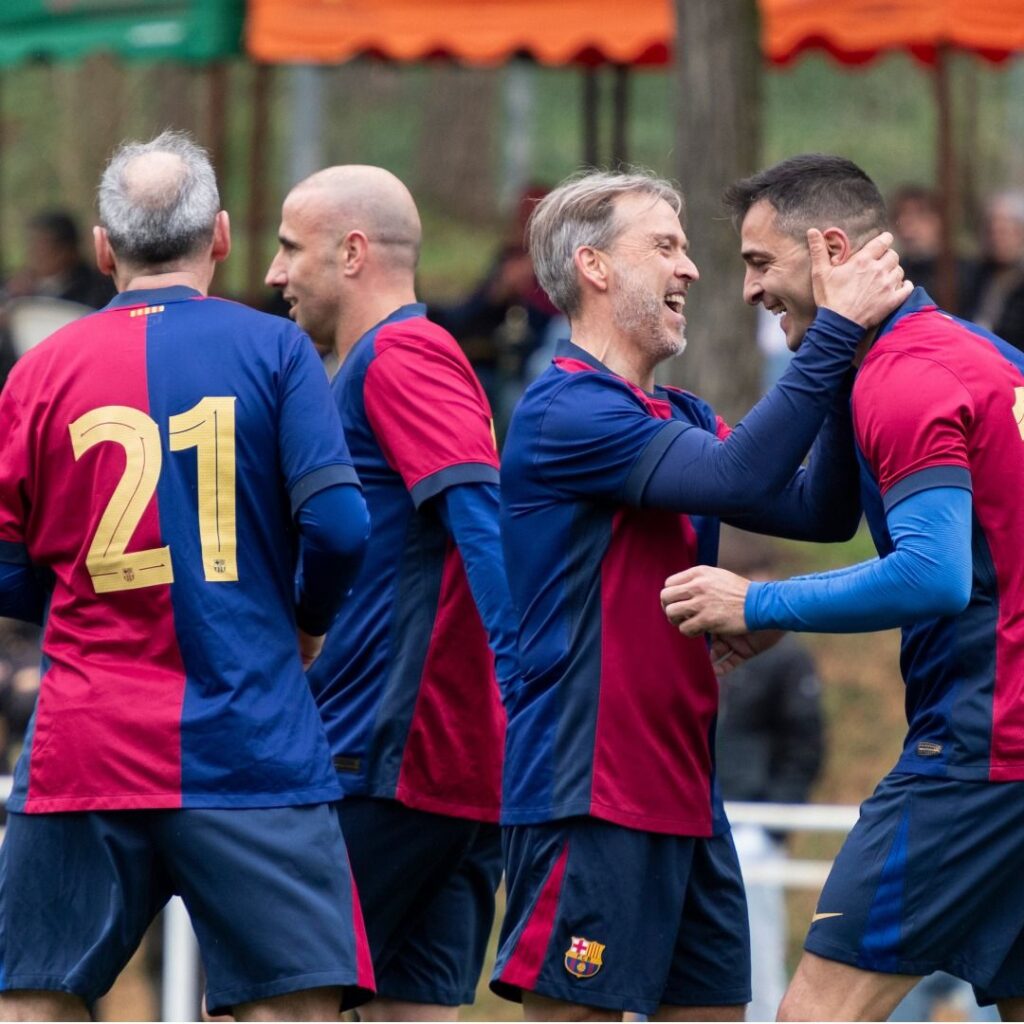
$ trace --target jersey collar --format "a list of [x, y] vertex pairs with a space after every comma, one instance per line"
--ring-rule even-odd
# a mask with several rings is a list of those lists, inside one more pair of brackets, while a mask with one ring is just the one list
[[903, 317], [927, 309], [934, 309], [938, 306], [923, 287], [917, 286], [911, 293], [904, 303], [900, 306], [882, 322], [875, 337], [881, 337], [891, 331]]
[[425, 304], [416, 302], [401, 306], [371, 328], [365, 333], [370, 334], [375, 332], [385, 325], [401, 321], [415, 317], [426, 317], [427, 308]]
[[203, 298], [202, 293], [195, 289], [182, 285], [160, 288], [132, 290], [122, 292], [117, 295], [107, 304], [106, 309], [156, 305], [162, 303], [182, 301], [194, 298]]
[[583, 362], [597, 370], [614, 375], [608, 367], [586, 350], [576, 345], [570, 339], [562, 338], [556, 342], [555, 358], [563, 358], [572, 359]]

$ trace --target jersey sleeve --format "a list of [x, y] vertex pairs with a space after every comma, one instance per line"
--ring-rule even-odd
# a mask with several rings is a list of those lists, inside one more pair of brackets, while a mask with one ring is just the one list
[[282, 469], [289, 495], [293, 516], [312, 495], [337, 484], [360, 484], [345, 439], [338, 410], [332, 398], [326, 374], [311, 342], [297, 331], [294, 342], [287, 354], [282, 376], [278, 415], [279, 447]]
[[639, 506], [647, 483], [671, 443], [688, 428], [681, 420], [653, 418], [627, 383], [608, 375], [583, 371], [571, 375], [552, 397], [542, 417], [535, 455], [538, 475], [552, 488], [570, 496], [598, 497]]
[[498, 484], [498, 457], [492, 421], [485, 396], [468, 363], [460, 358], [459, 350], [448, 351], [445, 346], [428, 338], [404, 337], [385, 346], [369, 364], [362, 389], [367, 418], [388, 464], [402, 477], [416, 507], [452, 485], [470, 483]]
[[26, 546], [26, 531], [30, 505], [28, 490], [30, 456], [28, 419], [17, 392], [21, 378], [13, 375], [0, 393], [0, 435], [3, 439], [0, 449], [0, 562], [28, 564], [29, 558]]
[[864, 367], [854, 387], [853, 410], [857, 443], [877, 481], [887, 510], [910, 495], [929, 488], [952, 486], [971, 489], [966, 433], [975, 415], [973, 398], [954, 372], [937, 361], [896, 352], [882, 354]]

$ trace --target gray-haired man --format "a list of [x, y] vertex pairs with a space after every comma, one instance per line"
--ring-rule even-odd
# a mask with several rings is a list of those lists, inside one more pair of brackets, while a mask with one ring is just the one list
[[[852, 532], [859, 516], [853, 460], [812, 459], [812, 471], [797, 470], [841, 387], [863, 329], [894, 309], [905, 291], [889, 235], [870, 242], [853, 267], [833, 268], [820, 236], [814, 240], [816, 277], [825, 305], [794, 364], [773, 391], [732, 432], [700, 398], [653, 383], [656, 365], [683, 350], [684, 308], [697, 273], [680, 220], [683, 199], [670, 184], [645, 174], [594, 173], [566, 182], [541, 201], [530, 223], [530, 247], [539, 280], [570, 321], [573, 339], [526, 394], [512, 419], [502, 464], [502, 533], [513, 603], [520, 615], [519, 644], [523, 683], [510, 698], [504, 801], [508, 906], [493, 984], [498, 993], [523, 1000], [527, 1019], [615, 1020], [627, 1009], [672, 1019], [740, 1020], [749, 997], [749, 946], [742, 884], [728, 827], [713, 781], [713, 732], [718, 689], [704, 640], [681, 638], [662, 617], [658, 597], [666, 566], [715, 561], [719, 515], [753, 528], [823, 540]], [[828, 421], [831, 432], [849, 432], [841, 414]]]
[[[115, 153], [100, 182], [97, 264], [114, 278], [120, 293], [106, 308], [58, 332], [18, 362], [0, 397], [0, 614], [46, 620], [40, 699], [17, 770], [0, 865], [0, 1014], [9, 1019], [87, 1019], [87, 1007], [109, 988], [162, 904], [179, 892], [193, 917], [207, 974], [207, 1006], [243, 1019], [335, 1019], [344, 987], [373, 988], [362, 929], [333, 802], [339, 793], [323, 731], [299, 659], [311, 659], [359, 563], [368, 527], [366, 510], [321, 367], [307, 337], [290, 323], [206, 296], [216, 265], [229, 254], [230, 234], [207, 155], [186, 137], [168, 132], [147, 144], [128, 144]], [[40, 592], [32, 567], [49, 570], [51, 592]]]

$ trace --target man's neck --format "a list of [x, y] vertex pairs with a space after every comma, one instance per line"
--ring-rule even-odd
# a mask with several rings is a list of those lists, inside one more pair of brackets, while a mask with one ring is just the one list
[[343, 363], [350, 351], [364, 334], [400, 308], [418, 302], [414, 290], [410, 285], [387, 289], [375, 290], [366, 293], [366, 301], [355, 308], [348, 309], [345, 315], [339, 317], [334, 343], [334, 349], [339, 363]]
[[650, 357], [643, 352], [633, 340], [619, 332], [609, 318], [583, 315], [576, 319], [570, 318], [571, 339], [574, 344], [596, 358], [613, 373], [649, 392], [654, 389], [656, 364], [651, 364]]
[[188, 287], [197, 291], [204, 295], [208, 294], [211, 276], [192, 270], [178, 270], [173, 272], [148, 274], [144, 273], [132, 274], [125, 282], [117, 281], [118, 291], [152, 290], [180, 286]]

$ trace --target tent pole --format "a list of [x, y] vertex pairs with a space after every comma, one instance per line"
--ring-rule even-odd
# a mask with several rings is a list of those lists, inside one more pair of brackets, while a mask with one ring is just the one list
[[941, 307], [948, 310], [957, 310], [956, 265], [955, 261], [956, 215], [956, 159], [954, 146], [951, 77], [951, 50], [946, 44], [940, 44], [937, 49], [934, 82], [937, 122], [937, 157], [936, 178], [938, 185], [942, 216], [942, 231], [936, 281], [936, 299]]
[[628, 133], [630, 69], [626, 64], [615, 64], [613, 71], [613, 109], [612, 164], [628, 164]]
[[264, 63], [255, 63], [252, 91], [252, 125], [250, 138], [249, 177], [249, 200], [247, 212], [248, 252], [248, 267], [246, 284], [250, 304], [258, 304], [263, 291], [262, 286], [265, 270], [262, 259], [265, 218], [267, 176], [272, 166], [269, 157], [269, 130], [271, 66]]
[[228, 162], [226, 126], [226, 113], [228, 84], [227, 63], [222, 59], [211, 61], [206, 67], [204, 73], [206, 90], [207, 108], [205, 130], [213, 164], [221, 184], [222, 206], [230, 209], [230, 204], [226, 198], [228, 178]]
[[598, 134], [599, 108], [599, 82], [597, 69], [586, 65], [583, 69], [583, 151], [583, 165], [596, 168], [599, 160]]

